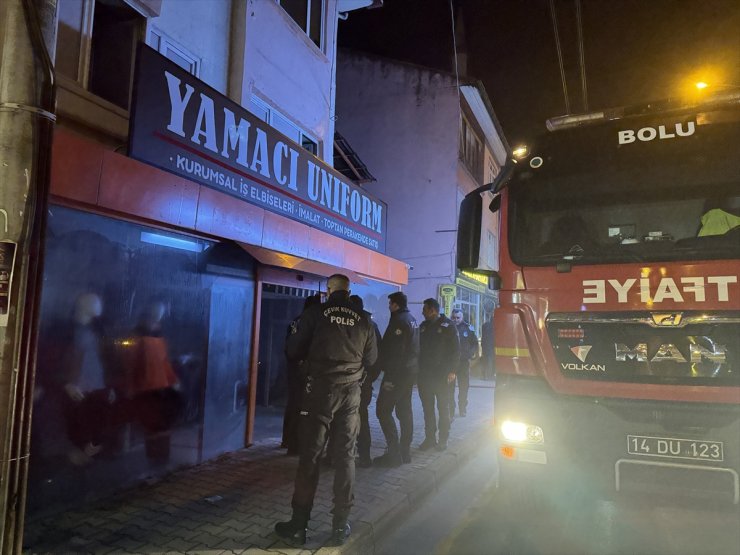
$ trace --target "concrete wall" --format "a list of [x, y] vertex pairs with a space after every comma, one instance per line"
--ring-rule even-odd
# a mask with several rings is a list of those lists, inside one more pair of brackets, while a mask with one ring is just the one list
[[201, 59], [200, 79], [223, 94], [227, 94], [230, 33], [230, 23], [232, 0], [163, 0], [159, 17], [148, 19], [148, 30], [153, 26]]
[[[387, 254], [414, 267], [409, 273], [409, 285], [405, 287], [410, 303], [416, 304], [428, 297], [436, 297], [439, 283], [454, 283], [458, 193], [458, 141], [459, 105], [453, 76], [424, 68], [341, 50], [338, 57], [337, 84], [337, 129], [346, 138], [378, 181], [366, 184], [366, 188], [388, 203], [388, 240]], [[420, 309], [417, 305], [413, 310], [418, 315]]]
[[296, 124], [320, 141], [319, 154], [326, 162], [333, 166], [333, 146], [334, 124], [332, 119], [334, 104], [334, 85], [337, 21], [337, 0], [325, 0], [324, 11], [324, 35], [323, 48], [319, 49], [274, 0], [248, 0], [244, 15], [245, 21], [244, 71], [241, 86], [241, 104], [247, 106], [252, 93], [289, 118]]

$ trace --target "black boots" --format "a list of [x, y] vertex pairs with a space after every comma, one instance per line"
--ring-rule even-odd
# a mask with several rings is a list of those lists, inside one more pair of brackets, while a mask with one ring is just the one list
[[409, 464], [411, 463], [411, 459], [410, 446], [405, 446], [400, 449], [401, 460], [403, 464]]
[[359, 457], [356, 461], [356, 466], [360, 467], [361, 468], [369, 468], [373, 466], [373, 462], [369, 455], [364, 455]]
[[437, 443], [435, 439], [431, 438], [426, 438], [418, 447], [418, 449], [422, 451], [426, 451], [436, 447]]
[[327, 546], [336, 547], [340, 546], [344, 544], [351, 533], [351, 528], [349, 522], [345, 522], [344, 524], [334, 524], [331, 536], [326, 544]]
[[400, 452], [396, 450], [388, 450], [384, 455], [377, 457], [373, 460], [373, 465], [375, 466], [391, 468], [398, 467], [402, 465], [402, 460]]
[[297, 516], [295, 511], [290, 521], [277, 523], [274, 528], [276, 534], [281, 538], [295, 544], [302, 545], [306, 544], [306, 539], [308, 518], [301, 516]]
[[[294, 545], [305, 545], [307, 538], [307, 531], [308, 517], [295, 511], [290, 521], [277, 523], [274, 528], [276, 535]], [[331, 535], [326, 544], [328, 546], [342, 546], [350, 535], [351, 531], [349, 522], [345, 520], [334, 521]]]

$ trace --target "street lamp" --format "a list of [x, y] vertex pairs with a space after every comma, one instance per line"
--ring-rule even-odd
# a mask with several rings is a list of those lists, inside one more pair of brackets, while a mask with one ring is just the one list
[[512, 150], [512, 155], [516, 160], [520, 160], [526, 158], [529, 153], [528, 147], [525, 145], [519, 145]]

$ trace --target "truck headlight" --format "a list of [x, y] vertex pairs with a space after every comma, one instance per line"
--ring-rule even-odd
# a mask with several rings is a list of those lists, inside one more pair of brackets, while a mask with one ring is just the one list
[[501, 425], [501, 431], [502, 437], [506, 440], [513, 442], [544, 443], [544, 435], [541, 427], [520, 422], [505, 420]]

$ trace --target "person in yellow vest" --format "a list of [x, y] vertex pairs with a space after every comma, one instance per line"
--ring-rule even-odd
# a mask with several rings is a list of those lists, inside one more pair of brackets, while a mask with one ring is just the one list
[[701, 218], [701, 227], [698, 233], [698, 237], [723, 235], [740, 225], [740, 217], [734, 215], [720, 208], [713, 208], [706, 212]]

